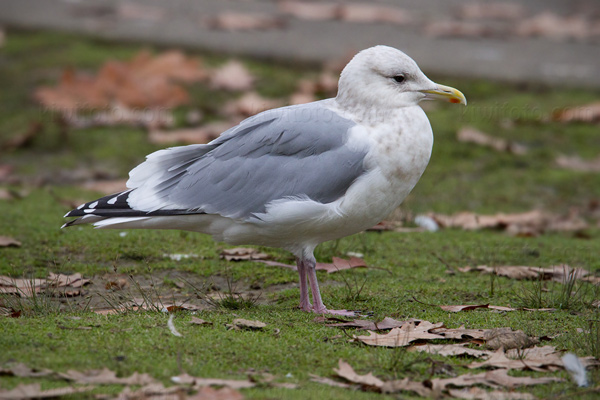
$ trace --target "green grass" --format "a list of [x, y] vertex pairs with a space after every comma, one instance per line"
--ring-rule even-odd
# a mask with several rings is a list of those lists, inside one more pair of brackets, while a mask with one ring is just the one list
[[[237, 306], [235, 297], [196, 315], [215, 324], [211, 326], [189, 326], [190, 313], [178, 312], [174, 321], [183, 338], [172, 336], [166, 326], [168, 316], [159, 312], [127, 312], [103, 317], [86, 310], [84, 299], [64, 299], [60, 313], [41, 302], [20, 318], [0, 318], [0, 366], [15, 362], [58, 371], [110, 368], [122, 375], [145, 371], [167, 384], [170, 377], [183, 372], [203, 377], [244, 378], [249, 369], [272, 372], [279, 382], [298, 383], [298, 391], [260, 387], [243, 392], [249, 398], [295, 398], [370, 399], [374, 394], [327, 387], [309, 381], [309, 373], [329, 376], [341, 357], [362, 373], [371, 372], [385, 380], [407, 377], [417, 380], [429, 379], [433, 361], [450, 364], [457, 373], [465, 373], [466, 359], [409, 353], [399, 349], [372, 348], [349, 342], [342, 332], [313, 322], [314, 316], [296, 310], [299, 293], [295, 286], [274, 292], [271, 287], [297, 282], [296, 272], [252, 262], [227, 262], [218, 258], [223, 245], [204, 235], [174, 231], [105, 231], [82, 227], [60, 230], [69, 203], [89, 200], [99, 195], [80, 188], [67, 178], [91, 170], [108, 177], [122, 177], [157, 146], [148, 143], [144, 130], [129, 128], [101, 128], [65, 131], [30, 99], [35, 86], [56, 82], [64, 65], [94, 72], [108, 58], [129, 59], [140, 49], [134, 45], [122, 45], [64, 34], [9, 31], [0, 55], [0, 143], [26, 130], [32, 120], [41, 122], [44, 130], [29, 147], [1, 153], [1, 163], [14, 165], [23, 182], [4, 186], [26, 194], [22, 199], [0, 200], [0, 234], [21, 240], [21, 248], [0, 248], [0, 275], [45, 277], [49, 271], [67, 273], [81, 272], [99, 286], [107, 273], [133, 274], [135, 280], [154, 275], [159, 294], [174, 292], [175, 273], [184, 273], [206, 283], [216, 276], [240, 287], [263, 287], [265, 301]], [[452, 327], [488, 328], [509, 326], [535, 336], [557, 336], [550, 344], [581, 355], [598, 355], [598, 312], [589, 303], [599, 297], [597, 288], [585, 284], [577, 297], [570, 297], [563, 284], [521, 282], [470, 273], [447, 274], [447, 265], [454, 269], [467, 265], [528, 265], [545, 267], [562, 263], [600, 271], [600, 230], [591, 228], [586, 241], [570, 233], [547, 234], [534, 238], [511, 237], [501, 232], [448, 230], [432, 233], [367, 232], [318, 246], [315, 257], [322, 262], [351, 251], [363, 253], [368, 264], [378, 269], [358, 269], [333, 274], [319, 273], [325, 303], [330, 307], [369, 311], [374, 319], [388, 317], [425, 319]], [[402, 207], [404, 213], [476, 211], [488, 213], [525, 211], [538, 207], [565, 215], [571, 207], [584, 207], [600, 197], [600, 174], [563, 171], [553, 164], [558, 153], [593, 158], [600, 143], [596, 125], [564, 124], [544, 120], [556, 109], [580, 105], [598, 98], [598, 92], [519, 86], [432, 76], [436, 81], [462, 89], [469, 100], [468, 108], [439, 104], [428, 112], [436, 139], [430, 167]], [[259, 77], [257, 90], [264, 96], [288, 96], [299, 78], [314, 76], [316, 71], [248, 61], [249, 68]], [[525, 156], [515, 156], [455, 141], [456, 130], [465, 125], [527, 145], [531, 152]], [[565, 305], [555, 312], [493, 312], [486, 310], [453, 314], [425, 304], [479, 304], [535, 306], [536, 298], [544, 306]], [[214, 92], [201, 84], [190, 88], [193, 101], [189, 108], [201, 109], [209, 119], [219, 119], [218, 108], [237, 94]], [[578, 393], [568, 381], [526, 389], [540, 398]], [[269, 326], [260, 332], [235, 331], [224, 328], [236, 317], [266, 322]], [[25, 379], [2, 376], [0, 387], [11, 388], [22, 382], [40, 382], [47, 388], [62, 384], [49, 379]], [[291, 255], [279, 249], [260, 249], [282, 262], [294, 263]], [[189, 252], [202, 257], [174, 261], [163, 255]], [[120, 386], [95, 389], [94, 394], [117, 394]], [[224, 62], [221, 56], [204, 56], [207, 66]], [[590, 372], [596, 385], [600, 380], [598, 369]], [[554, 375], [569, 378], [563, 371]], [[381, 399], [400, 397], [380, 395]]]

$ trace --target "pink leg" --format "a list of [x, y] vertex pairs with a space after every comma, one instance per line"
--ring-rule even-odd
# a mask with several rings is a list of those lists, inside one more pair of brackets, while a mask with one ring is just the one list
[[306, 270], [306, 266], [301, 258], [296, 258], [297, 264], [297, 269], [299, 274], [300, 286], [300, 303], [299, 307], [304, 311], [311, 311], [312, 307], [308, 294], [307, 275]]
[[330, 314], [348, 316], [353, 316], [357, 315], [354, 312], [345, 310], [328, 310], [324, 305], [320, 293], [316, 272], [316, 261], [313, 257], [307, 258], [305, 257], [303, 261], [304, 267], [307, 271], [313, 299], [314, 306], [313, 307], [313, 312], [320, 314]]

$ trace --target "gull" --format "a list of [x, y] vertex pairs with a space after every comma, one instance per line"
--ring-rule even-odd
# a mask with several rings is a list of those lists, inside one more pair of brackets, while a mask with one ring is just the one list
[[[323, 303], [317, 279], [314, 249], [321, 243], [357, 233], [376, 225], [398, 207], [419, 180], [429, 161], [433, 144], [433, 133], [428, 118], [418, 103], [423, 100], [436, 99], [466, 105], [466, 98], [459, 90], [431, 82], [410, 57], [395, 48], [380, 45], [358, 52], [341, 72], [336, 98], [269, 110], [250, 117], [209, 143], [168, 148], [154, 152], [129, 173], [128, 190], [85, 203], [64, 216], [78, 218], [68, 222], [62, 227], [91, 222], [96, 228], [129, 229], [178, 229], [210, 234], [215, 240], [234, 245], [247, 244], [281, 248], [290, 251], [296, 258], [300, 284], [300, 308], [306, 312], [353, 315], [347, 310], [328, 310]], [[308, 290], [310, 285], [312, 305]]]

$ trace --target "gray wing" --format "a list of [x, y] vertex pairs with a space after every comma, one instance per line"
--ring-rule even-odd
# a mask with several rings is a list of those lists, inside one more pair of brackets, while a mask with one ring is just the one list
[[133, 189], [128, 195], [127, 202], [132, 209], [160, 215], [162, 209], [166, 213], [200, 213], [217, 214], [231, 218], [244, 219], [258, 213], [265, 212], [267, 203], [284, 198], [306, 198], [323, 203], [335, 201], [343, 195], [347, 189], [364, 171], [363, 161], [368, 149], [351, 149], [347, 144], [350, 135], [349, 130], [356, 124], [317, 104], [313, 104], [288, 107], [268, 111], [250, 118], [224, 133], [217, 139], [206, 145], [195, 145], [162, 150], [150, 155], [147, 160], [131, 171], [128, 186]]

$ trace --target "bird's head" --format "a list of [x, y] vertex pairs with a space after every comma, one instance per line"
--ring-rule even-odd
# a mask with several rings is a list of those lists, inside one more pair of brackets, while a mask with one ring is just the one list
[[364, 107], [375, 107], [384, 109], [413, 106], [426, 99], [434, 99], [467, 105], [466, 97], [458, 90], [450, 87], [437, 84], [429, 79], [419, 68], [415, 61], [401, 51], [391, 47], [379, 45], [359, 52], [346, 66], [341, 74], [338, 87], [337, 101], [344, 106], [354, 109]]

